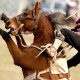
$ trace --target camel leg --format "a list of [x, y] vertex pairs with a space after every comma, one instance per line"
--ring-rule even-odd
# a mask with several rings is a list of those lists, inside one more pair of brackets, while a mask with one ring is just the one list
[[16, 39], [18, 47], [22, 50], [26, 49], [25, 48], [23, 45], [27, 46], [27, 45], [22, 35], [20, 33], [19, 36], [16, 36]]
[[21, 57], [22, 52], [14, 42], [6, 31], [3, 31], [1, 28], [0, 30], [0, 34], [6, 43], [10, 52], [13, 57], [15, 63], [17, 63], [17, 62]]

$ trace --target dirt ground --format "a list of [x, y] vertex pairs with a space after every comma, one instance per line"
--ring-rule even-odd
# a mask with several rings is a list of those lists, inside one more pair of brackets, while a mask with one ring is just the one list
[[[13, 63], [13, 61], [12, 57], [9, 52], [6, 44], [0, 35], [0, 64], [5, 63], [6, 65], [8, 61], [8, 63]], [[69, 69], [72, 77], [72, 80], [80, 80], [80, 64], [78, 64], [78, 65]], [[33, 35], [32, 34], [28, 35], [27, 36], [25, 35], [24, 37], [28, 45], [29, 44], [30, 45], [32, 43], [33, 39]], [[3, 26], [2, 22], [0, 22], [0, 28], [4, 29], [4, 24]], [[14, 37], [12, 37], [14, 40], [15, 41]]]

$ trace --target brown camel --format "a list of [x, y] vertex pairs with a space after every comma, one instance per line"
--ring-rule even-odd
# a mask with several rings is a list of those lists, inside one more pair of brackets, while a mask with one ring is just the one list
[[[41, 48], [42, 45], [45, 45], [49, 43], [53, 43], [54, 38], [54, 34], [53, 31], [54, 31], [53, 27], [52, 27], [50, 22], [46, 16], [45, 16], [44, 12], [40, 11], [40, 3], [36, 3], [35, 8], [31, 10], [27, 10], [29, 11], [27, 13], [23, 13], [17, 16], [17, 18], [15, 18], [15, 17], [9, 20], [8, 18], [3, 21], [6, 23], [6, 28], [11, 28], [11, 32], [18, 29], [18, 27], [22, 24], [24, 24], [22, 28], [20, 29], [18, 33], [20, 33], [20, 31], [24, 31], [22, 32], [28, 31], [32, 31], [32, 32], [34, 36], [34, 40], [32, 45], [34, 45], [34, 46], [26, 47], [24, 49], [24, 45], [23, 47], [22, 44], [27, 45], [26, 44], [24, 40], [23, 39], [23, 38], [21, 34], [18, 35], [22, 38], [20, 39], [17, 35], [16, 38], [18, 46], [14, 43], [9, 34], [1, 29], [0, 30], [0, 34], [6, 43], [10, 52], [13, 57], [14, 61], [15, 64], [21, 66], [23, 71], [24, 77], [26, 77], [36, 72], [36, 75], [40, 72], [45, 70], [49, 68], [48, 60], [47, 57], [47, 53], [43, 52], [45, 53], [41, 54], [38, 58], [35, 58], [39, 53], [41, 50], [39, 49], [38, 48]], [[42, 73], [41, 72], [40, 78], [42, 75], [42, 77], [50, 80], [50, 75], [49, 70], [48, 72]], [[13, 23], [11, 24], [10, 25], [10, 20]], [[37, 78], [37, 77], [33, 79], [39, 80]], [[37, 49], [36, 47], [33, 47], [36, 46], [38, 47]], [[21, 45], [21, 40], [22, 42], [22, 43]]]

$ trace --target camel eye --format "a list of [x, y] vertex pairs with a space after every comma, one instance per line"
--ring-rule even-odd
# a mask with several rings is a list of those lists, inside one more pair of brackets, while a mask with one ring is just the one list
[[27, 16], [28, 14], [29, 13], [25, 12], [24, 11], [23, 16]]

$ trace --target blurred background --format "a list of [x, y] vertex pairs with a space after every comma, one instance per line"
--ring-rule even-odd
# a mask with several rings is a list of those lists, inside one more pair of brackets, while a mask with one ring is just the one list
[[36, 1], [40, 1], [42, 3], [41, 8], [42, 10], [47, 11], [53, 11], [53, 12], [57, 11], [61, 11], [67, 13], [67, 15], [73, 14], [75, 11], [80, 10], [80, 6], [79, 3], [80, 5], [80, 0], [12, 0], [14, 1], [10, 0], [0, 0], [0, 13], [4, 12], [4, 13], [10, 17], [12, 17], [20, 13], [25, 10], [29, 7], [29, 8], [32, 7], [33, 7], [33, 6]]
[[[77, 11], [79, 11], [78, 16], [79, 18], [80, 14], [80, 0], [0, 0], [0, 14], [3, 13], [5, 13], [9, 18], [10, 16], [10, 18], [15, 16], [21, 13], [27, 9], [28, 8], [32, 8], [34, 4], [36, 1], [40, 1], [42, 3], [41, 5], [41, 9], [45, 11], [52, 11], [50, 12], [60, 11], [66, 13], [68, 16], [73, 14]], [[13, 73], [13, 70], [10, 74], [9, 72], [9, 76], [8, 74], [9, 70], [8, 72], [8, 68], [11, 68], [9, 67], [7, 68], [7, 73], [4, 72], [6, 72], [4, 69], [4, 68], [6, 69], [5, 65], [10, 64], [10, 66], [13, 62], [12, 56], [10, 54], [6, 45], [6, 44], [1, 37], [0, 35], [0, 60], [1, 58], [0, 63], [1, 66], [2, 64], [3, 66], [1, 67], [0, 65], [0, 75], [0, 80], [5, 80], [5, 77], [7, 74], [6, 80], [8, 80], [19, 80], [15, 78], [15, 79], [13, 78], [15, 77], [14, 74], [16, 75], [18, 74], [17, 72]], [[77, 65], [77, 66], [70, 68], [70, 72], [72, 77], [72, 80], [80, 80], [80, 64]], [[31, 44], [33, 40], [33, 38], [34, 38], [32, 34], [28, 35], [24, 36], [24, 38], [27, 36], [27, 44]], [[4, 24], [1, 20], [0, 23], [0, 28], [4, 29]], [[10, 75], [12, 75], [10, 79], [9, 78]], [[3, 76], [3, 79], [2, 76], [1, 78], [2, 74]], [[17, 70], [16, 68], [15, 72]], [[5, 73], [4, 75], [3, 74], [4, 73]], [[15, 42], [15, 39], [14, 40]], [[8, 79], [7, 78], [8, 76]]]

